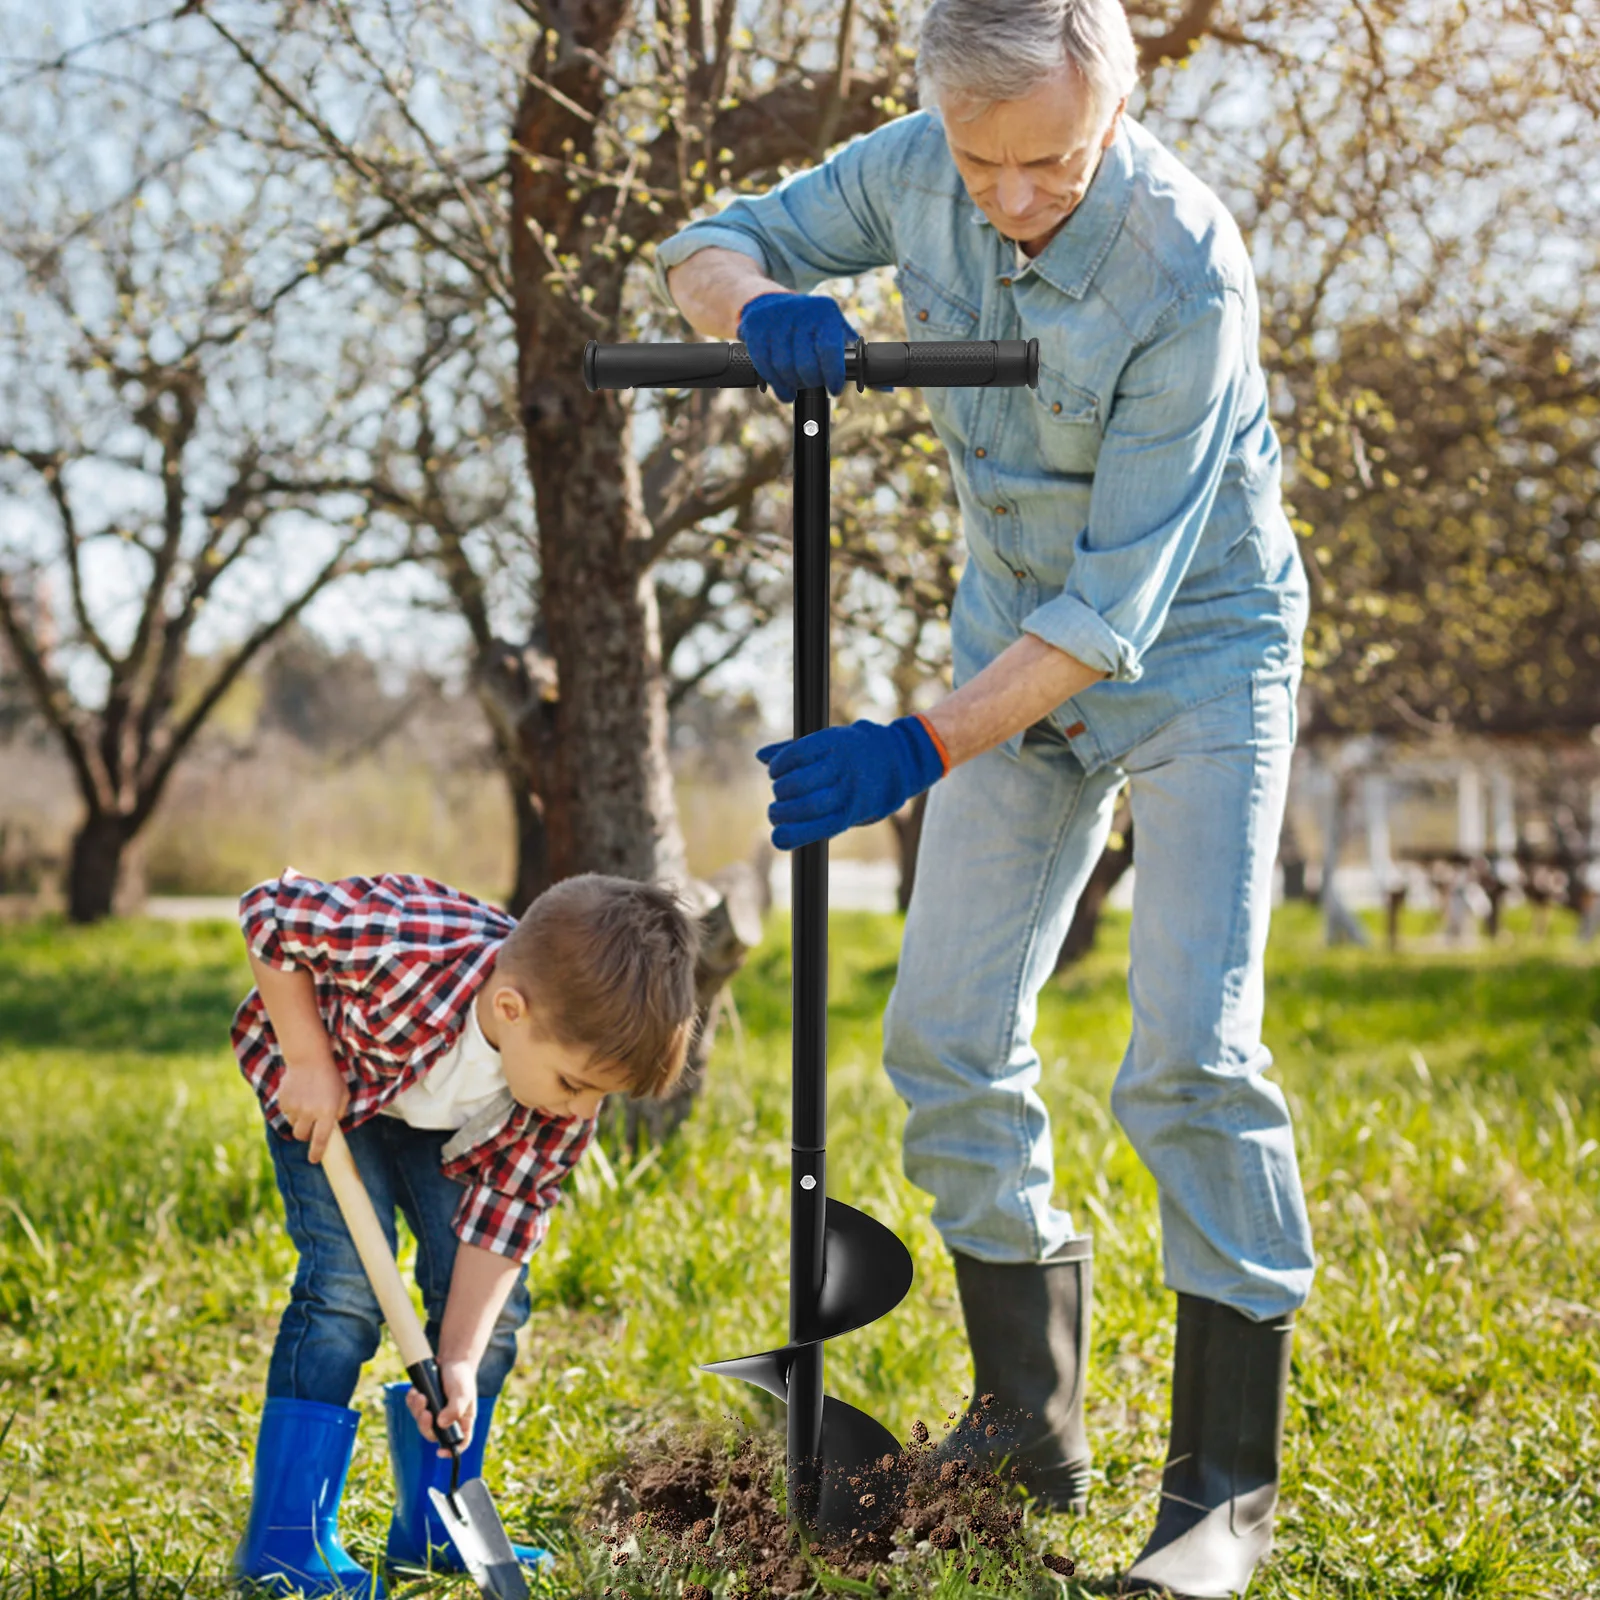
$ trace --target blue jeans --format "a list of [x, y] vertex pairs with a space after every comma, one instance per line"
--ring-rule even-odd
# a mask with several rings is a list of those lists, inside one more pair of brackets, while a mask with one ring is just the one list
[[1049, 1116], [1039, 1095], [1040, 1059], [1032, 1044], [1039, 992], [1050, 975], [1079, 896], [1107, 838], [1120, 786], [1129, 784], [1137, 864], [1129, 980], [1134, 1025], [1110, 1100], [1117, 1119], [1158, 1185], [1167, 1287], [1227, 1304], [1257, 1320], [1281, 1315], [1305, 1303], [1315, 1263], [1286, 1102], [1266, 1073], [1272, 1058], [1262, 1043], [1263, 959], [1271, 907], [1271, 885], [1294, 738], [1294, 680], [1250, 680], [1181, 714], [1112, 765], [1087, 775], [1064, 739], [1045, 724], [1030, 731], [1016, 759], [998, 749], [956, 768], [930, 795], [897, 978], [885, 1022], [885, 1069], [908, 1108], [903, 1144], [906, 1176], [934, 1197], [933, 1221], [948, 1248], [990, 1262], [1042, 1261], [1075, 1232], [1070, 1214], [1052, 1204], [1054, 1168]]
[[[383, 1318], [324, 1171], [308, 1161], [308, 1144], [281, 1136], [268, 1125], [266, 1131], [290, 1234], [300, 1257], [289, 1304], [280, 1322], [268, 1371], [267, 1396], [348, 1406], [363, 1364], [376, 1353]], [[396, 1118], [379, 1115], [345, 1135], [351, 1154], [392, 1249], [396, 1244], [395, 1214], [398, 1207], [417, 1242], [415, 1278], [425, 1303], [427, 1339], [436, 1351], [458, 1243], [450, 1224], [465, 1186], [440, 1172], [440, 1150], [452, 1135], [446, 1130], [415, 1129]], [[478, 1396], [497, 1396], [516, 1358], [516, 1331], [526, 1322], [531, 1308], [524, 1266], [502, 1310], [478, 1370]]]

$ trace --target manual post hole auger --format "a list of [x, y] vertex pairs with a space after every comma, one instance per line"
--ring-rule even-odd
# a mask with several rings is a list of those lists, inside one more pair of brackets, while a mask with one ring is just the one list
[[[904, 1244], [885, 1226], [825, 1193], [828, 844], [820, 841], [792, 852], [792, 1141], [789, 1342], [779, 1350], [708, 1364], [702, 1369], [755, 1383], [788, 1404], [787, 1478], [790, 1513], [811, 1531], [827, 1535], [876, 1526], [895, 1509], [883, 1457], [899, 1457], [900, 1444], [877, 1420], [823, 1392], [823, 1341], [864, 1326], [893, 1310], [912, 1285], [912, 1261]], [[830, 651], [829, 394], [818, 387], [800, 389], [793, 406], [795, 738], [828, 726]], [[859, 342], [846, 350], [845, 372], [858, 388], [1037, 386], [1038, 340], [947, 342]], [[589, 390], [636, 388], [765, 388], [742, 343], [603, 345], [591, 340], [584, 352], [584, 377]]]

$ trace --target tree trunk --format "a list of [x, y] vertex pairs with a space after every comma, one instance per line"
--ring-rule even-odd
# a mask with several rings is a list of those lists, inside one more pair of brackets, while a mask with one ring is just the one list
[[[572, 348], [569, 372], [555, 371], [543, 381], [544, 399], [527, 408], [530, 465], [539, 507], [542, 617], [557, 670], [549, 781], [543, 792], [551, 880], [594, 870], [644, 880], [687, 881], [686, 853], [676, 810], [668, 754], [666, 697], [656, 596], [652, 577], [641, 562], [648, 536], [629, 423], [617, 396], [589, 395], [583, 388], [577, 347]], [[549, 407], [550, 390], [562, 390], [561, 404]]]
[[506, 905], [511, 914], [519, 917], [550, 884], [548, 841], [542, 801], [529, 790], [521, 768], [504, 772], [513, 803], [517, 853], [514, 882]]
[[68, 908], [70, 921], [80, 924], [95, 923], [111, 914], [125, 851], [131, 835], [127, 820], [114, 814], [91, 811], [80, 827], [72, 843], [68, 879]]

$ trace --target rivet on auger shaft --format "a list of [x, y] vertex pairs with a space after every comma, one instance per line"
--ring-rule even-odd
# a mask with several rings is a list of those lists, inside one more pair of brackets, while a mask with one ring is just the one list
[[[823, 1536], [876, 1527], [898, 1508], [897, 1465], [901, 1447], [887, 1429], [865, 1413], [823, 1393], [824, 1342], [886, 1316], [908, 1292], [913, 1276], [910, 1252], [888, 1228], [826, 1194], [826, 1049], [828, 848], [825, 842], [802, 847], [792, 854], [793, 1010], [793, 1102], [789, 1342], [780, 1349], [705, 1365], [702, 1370], [754, 1383], [788, 1403], [788, 1497], [791, 1517]], [[794, 405], [794, 519], [795, 737], [828, 727], [830, 658], [829, 397], [824, 388], [800, 389]], [[845, 350], [846, 378], [867, 386], [1032, 386], [1038, 382], [1038, 340], [855, 344]], [[590, 391], [636, 387], [762, 387], [742, 344], [600, 345], [591, 341], [584, 353], [584, 377]]]

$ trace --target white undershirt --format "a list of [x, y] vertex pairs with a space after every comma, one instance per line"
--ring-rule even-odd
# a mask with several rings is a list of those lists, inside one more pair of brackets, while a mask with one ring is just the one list
[[468, 1020], [456, 1043], [428, 1068], [423, 1077], [382, 1107], [382, 1114], [399, 1118], [414, 1128], [458, 1130], [491, 1101], [508, 1092], [499, 1052], [487, 1041], [479, 1023], [475, 1001], [469, 1009]]

